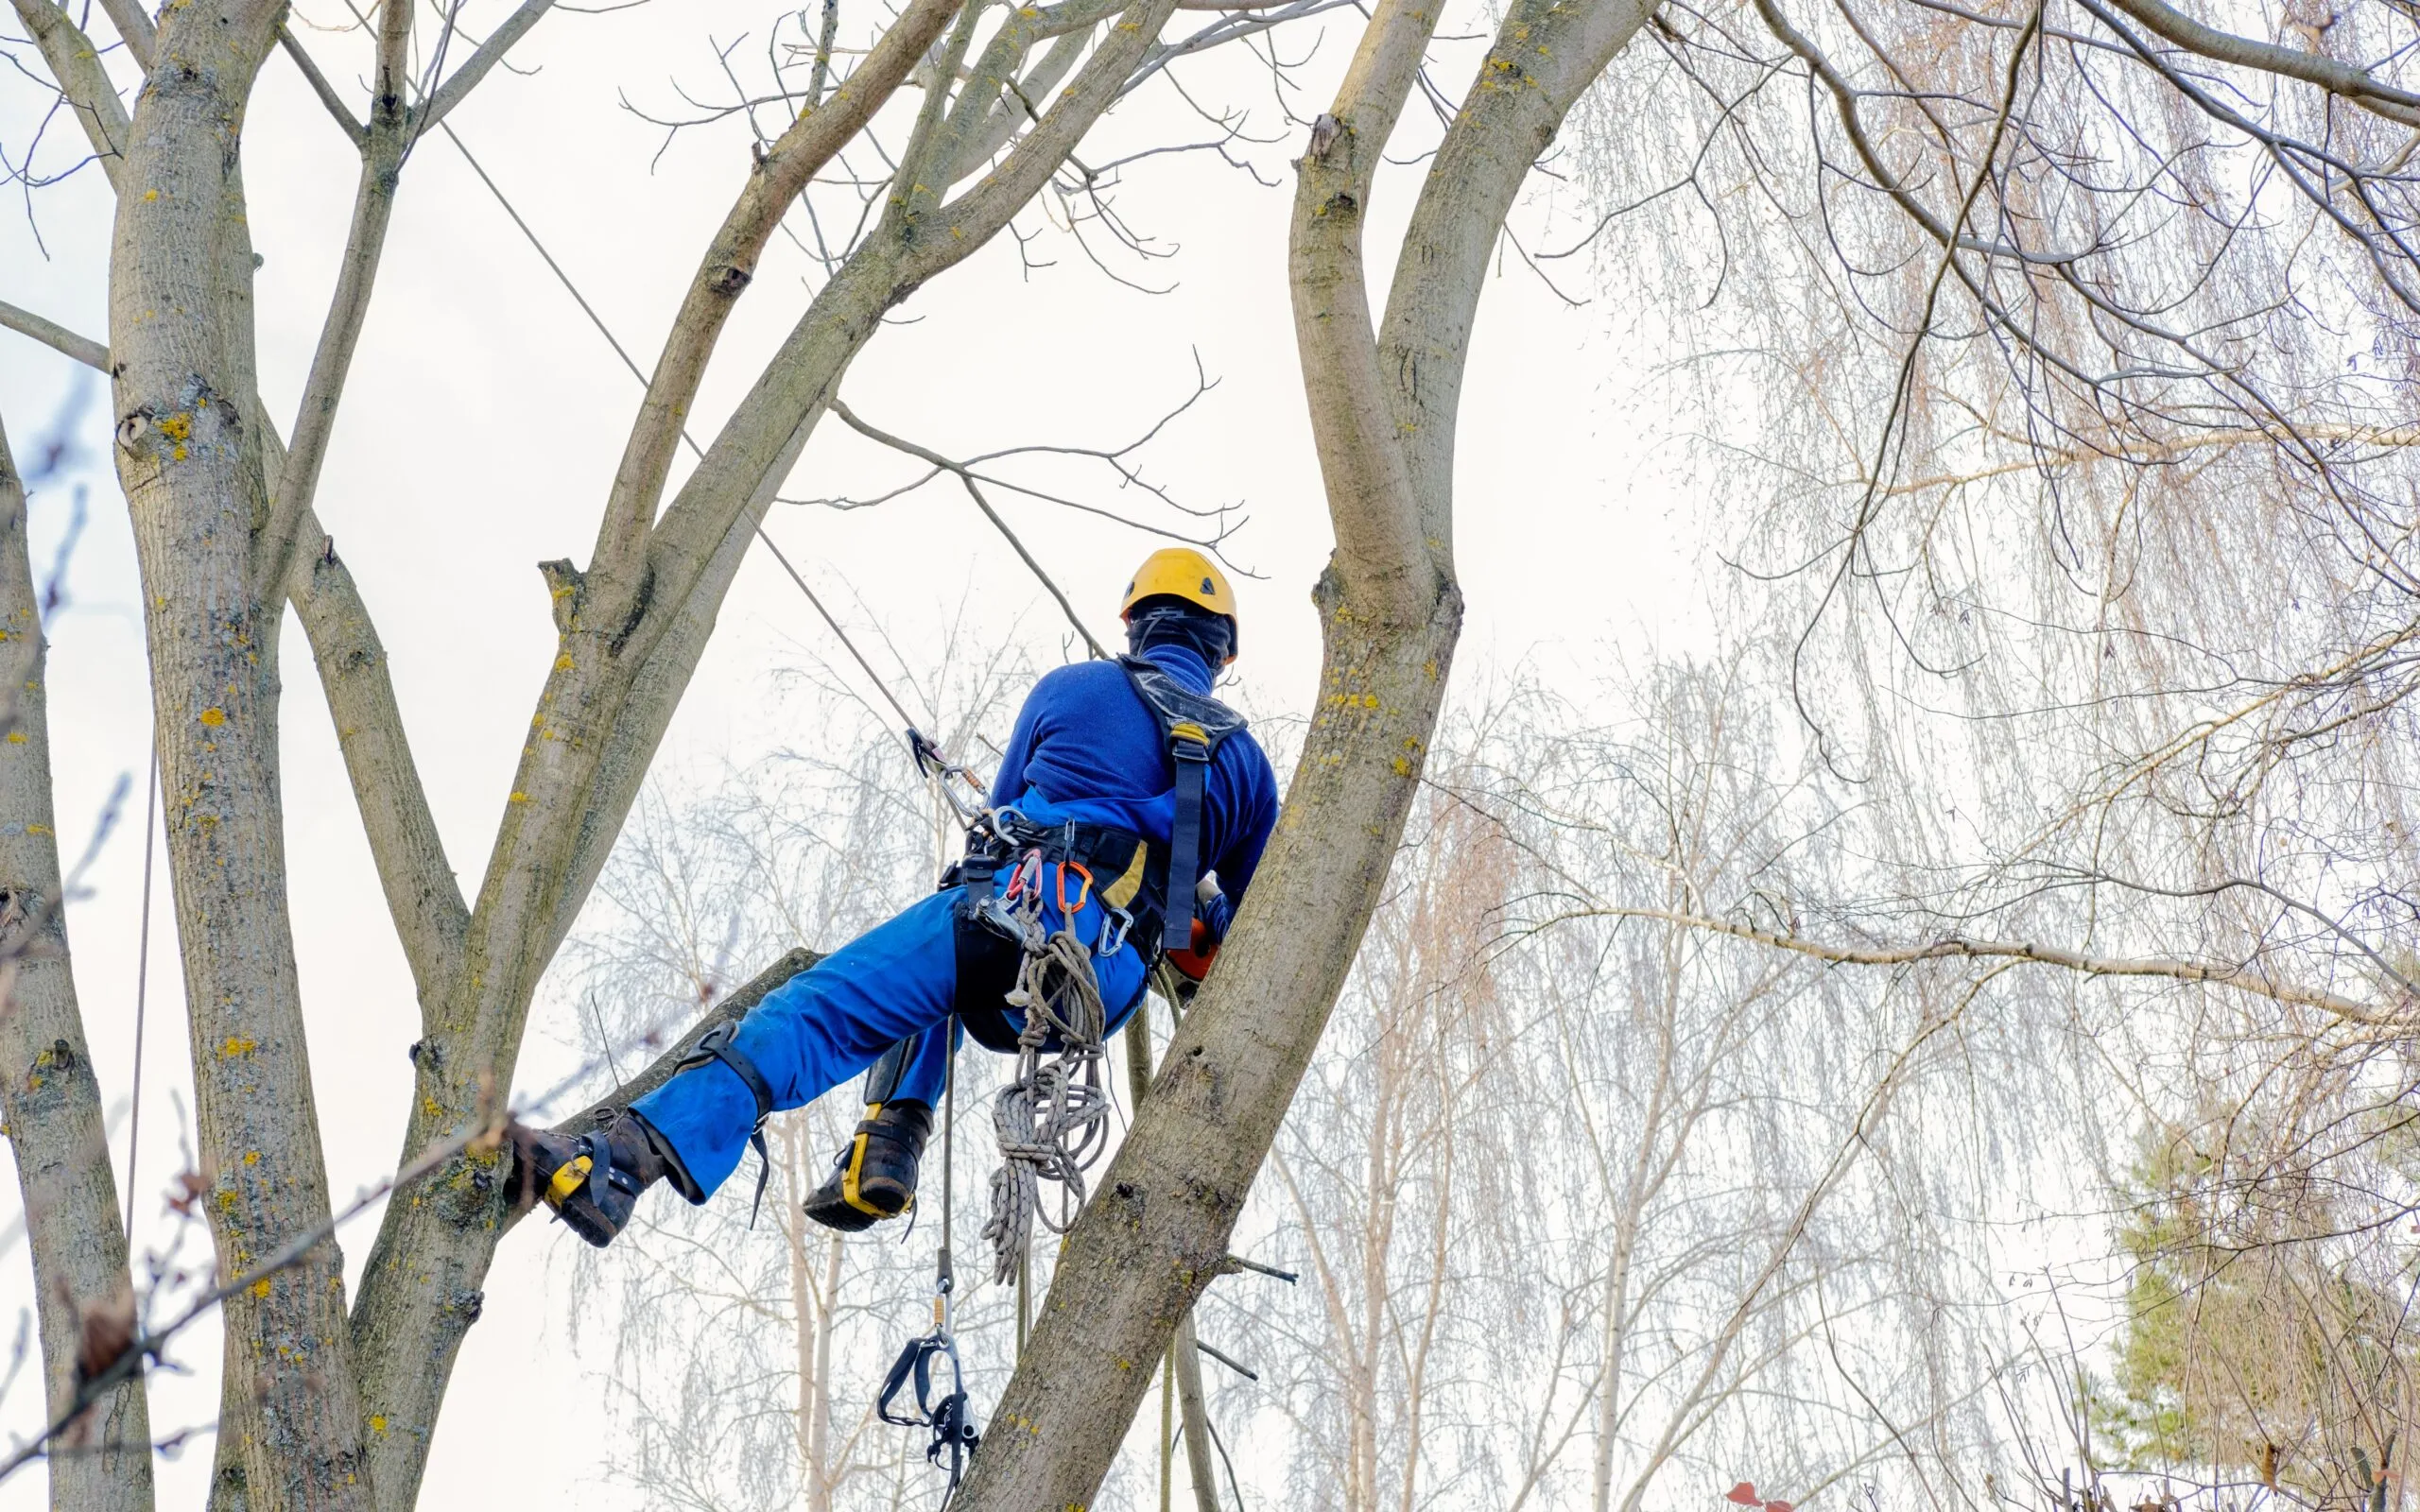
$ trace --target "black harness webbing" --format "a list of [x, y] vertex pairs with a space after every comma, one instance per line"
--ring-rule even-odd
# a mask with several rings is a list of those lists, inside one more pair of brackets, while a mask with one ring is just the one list
[[1174, 804], [1162, 946], [1164, 950], [1182, 950], [1190, 947], [1200, 857], [1201, 816], [1212, 747], [1201, 727], [1189, 723], [1178, 723], [1170, 728], [1170, 751], [1174, 772]]
[[1158, 666], [1140, 657], [1126, 656], [1116, 659], [1136, 694], [1156, 721], [1168, 744], [1174, 781], [1174, 810], [1165, 883], [1161, 949], [1179, 950], [1190, 948], [1196, 886], [1201, 875], [1202, 817], [1209, 768], [1219, 747], [1229, 737], [1247, 727], [1244, 719], [1218, 698], [1191, 692]]
[[727, 1022], [709, 1030], [676, 1066], [676, 1073], [719, 1060], [740, 1079], [755, 1100], [756, 1111], [749, 1141], [760, 1162], [750, 1223], [752, 1228], [761, 1209], [762, 1198], [769, 1177], [769, 1154], [763, 1128], [776, 1103], [769, 1082], [752, 1061], [735, 1046], [736, 1024]]
[[[942, 1455], [948, 1454], [949, 1495], [954, 1496], [963, 1476], [967, 1457], [979, 1446], [980, 1436], [968, 1417], [969, 1401], [954, 1340], [942, 1329], [909, 1341], [892, 1366], [877, 1396], [876, 1412], [881, 1421], [899, 1426], [930, 1428], [933, 1436], [925, 1451], [928, 1463], [942, 1467]], [[946, 1362], [949, 1372], [948, 1389], [937, 1402], [932, 1398], [932, 1365], [937, 1356]], [[893, 1401], [912, 1380], [915, 1408], [908, 1412], [893, 1412]]]
[[[949, 1485], [942, 1503], [945, 1509], [955, 1499], [968, 1459], [979, 1445], [981, 1437], [972, 1421], [968, 1396], [951, 1326], [951, 1301], [954, 1291], [953, 1231], [954, 1194], [955, 1060], [954, 1047], [944, 1070], [941, 1240], [936, 1267], [932, 1333], [909, 1340], [887, 1375], [876, 1400], [877, 1418], [892, 1425], [929, 1428], [932, 1435], [926, 1451], [927, 1463], [940, 1467], [942, 1453], [948, 1453]], [[939, 1355], [950, 1368], [949, 1390], [937, 1404], [931, 1400], [932, 1363]], [[892, 1403], [911, 1381], [916, 1394], [913, 1413], [893, 1413]]]

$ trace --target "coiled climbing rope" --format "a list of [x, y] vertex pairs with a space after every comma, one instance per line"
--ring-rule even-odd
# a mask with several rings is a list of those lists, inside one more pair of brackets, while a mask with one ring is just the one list
[[[1036, 1217], [1050, 1232], [1064, 1233], [1073, 1224], [1087, 1197], [1084, 1175], [1107, 1146], [1110, 1098], [1103, 1085], [1106, 1015], [1089, 948], [1073, 933], [1071, 918], [1053, 933], [1043, 929], [1040, 888], [1036, 886], [1017, 913], [1024, 951], [1015, 986], [1005, 1001], [1024, 1013], [1015, 1074], [995, 1099], [994, 1116], [1002, 1162], [991, 1180], [991, 1213], [981, 1233], [991, 1249], [994, 1282], [1010, 1281], [1028, 1246]], [[1038, 1186], [1045, 1179], [1058, 1183], [1061, 1196], [1054, 1211], [1044, 1210]]]

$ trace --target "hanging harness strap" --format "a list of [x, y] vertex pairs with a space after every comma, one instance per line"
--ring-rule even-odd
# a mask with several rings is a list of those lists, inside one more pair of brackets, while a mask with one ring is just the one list
[[[933, 1435], [925, 1452], [929, 1464], [940, 1466], [946, 1452], [949, 1484], [942, 1503], [945, 1508], [955, 1499], [968, 1459], [981, 1441], [972, 1420], [968, 1396], [951, 1326], [951, 1302], [954, 1286], [950, 1177], [954, 1164], [955, 1063], [945, 1075], [945, 1096], [949, 1115], [943, 1126], [943, 1162], [942, 1239], [937, 1257], [932, 1333], [908, 1341], [886, 1377], [875, 1402], [878, 1419], [896, 1426], [929, 1427]], [[938, 1356], [948, 1364], [950, 1388], [937, 1403], [931, 1398], [933, 1360]], [[894, 1412], [893, 1402], [911, 1381], [914, 1388], [914, 1409], [909, 1412]]]
[[759, 1160], [759, 1175], [752, 1206], [750, 1228], [755, 1223], [769, 1177], [769, 1154], [763, 1127], [775, 1107], [775, 1099], [769, 1081], [752, 1060], [735, 1047], [736, 1023], [725, 1022], [709, 1030], [676, 1066], [676, 1074], [719, 1060], [739, 1078], [755, 1100], [756, 1113], [750, 1134], [750, 1144]]
[[[898, 1426], [930, 1428], [933, 1436], [925, 1451], [928, 1463], [942, 1467], [943, 1453], [948, 1455], [949, 1496], [956, 1495], [968, 1457], [980, 1444], [980, 1435], [970, 1420], [968, 1398], [954, 1339], [942, 1329], [908, 1342], [888, 1374], [877, 1397], [876, 1411], [881, 1421]], [[938, 1356], [948, 1366], [948, 1389], [938, 1401], [933, 1400], [933, 1363]], [[893, 1411], [893, 1402], [912, 1381], [913, 1409]]]

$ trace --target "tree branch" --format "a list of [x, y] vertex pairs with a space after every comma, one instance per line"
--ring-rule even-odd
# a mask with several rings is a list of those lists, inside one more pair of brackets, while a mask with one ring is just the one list
[[101, 343], [80, 335], [43, 318], [0, 301], [0, 326], [19, 333], [107, 375], [110, 368], [108, 349]]
[[151, 71], [156, 32], [150, 18], [137, 0], [101, 0], [102, 9], [125, 43], [129, 53], [147, 76]]
[[2220, 30], [2201, 23], [2157, 0], [2110, 0], [2113, 5], [2166, 41], [2206, 59], [2312, 84], [2398, 124], [2420, 127], [2420, 95], [2380, 81], [2367, 70], [2325, 57]]
[[888, 101], [959, 8], [959, 0], [914, 0], [862, 62], [828, 97], [803, 113], [761, 157], [701, 261], [666, 340], [618, 468], [590, 570], [628, 569], [648, 538], [685, 420], [720, 335], [774, 230], [807, 183]]
[[83, 129], [94, 153], [113, 188], [118, 185], [130, 131], [128, 113], [100, 61], [97, 48], [61, 8], [48, 0], [13, 0], [17, 14], [27, 28]]
[[372, 109], [365, 134], [358, 139], [362, 161], [352, 220], [336, 290], [322, 327], [266, 527], [255, 545], [252, 593], [256, 604], [282, 600], [288, 559], [302, 516], [311, 508], [350, 368], [367, 315], [392, 213], [398, 180], [408, 143], [408, 50], [413, 0], [385, 0], [380, 14]]
[[[1174, 0], [1135, 0], [1115, 18], [1085, 65], [995, 171], [948, 206], [940, 224], [911, 242], [902, 270], [912, 283], [920, 283], [960, 260], [995, 234], [1046, 183], [1103, 112], [1107, 110], [1172, 12]], [[914, 207], [921, 203], [912, 188], [905, 203]], [[938, 188], [924, 204], [938, 205]]]
[[313, 512], [304, 512], [302, 537], [326, 542], [320, 548], [295, 554], [285, 588], [304, 627], [389, 914], [415, 980], [425, 1033], [431, 1030], [442, 994], [459, 962], [469, 917], [413, 758], [384, 647], [357, 586]]
[[526, 0], [488, 37], [452, 77], [440, 85], [420, 111], [411, 134], [416, 137], [444, 118], [534, 26], [552, 7], [555, 0]]
[[140, 1382], [82, 1394], [77, 1366], [90, 1315], [108, 1315], [133, 1303], [127, 1251], [98, 1079], [89, 1053], [74, 979], [64, 907], [71, 884], [62, 878], [58, 849], [41, 595], [28, 556], [26, 494], [4, 434], [0, 434], [0, 665], [8, 738], [0, 744], [0, 1110], [16, 1161], [40, 1335], [45, 1399], [54, 1417], [73, 1404], [99, 1411], [98, 1452], [82, 1462], [53, 1467], [53, 1504], [100, 1512], [147, 1512], [152, 1499], [147, 1400]]
[[1890, 967], [1937, 960], [2007, 960], [2048, 965], [2092, 976], [2150, 977], [2224, 987], [2291, 1005], [2313, 1008], [2340, 1019], [2368, 1026], [2409, 1030], [2413, 1021], [2401, 1005], [2385, 1005], [2287, 983], [2279, 983], [2235, 966], [2176, 958], [2103, 956], [2033, 942], [1972, 940], [1953, 936], [1921, 945], [1898, 947], [1856, 947], [1836, 945], [1705, 916], [1658, 909], [1604, 907], [1571, 910], [1540, 921], [1532, 930], [1543, 930], [1564, 921], [1586, 918], [1637, 919], [1724, 936], [1836, 964]]
[[316, 94], [347, 137], [358, 146], [366, 139], [366, 129], [354, 116], [339, 94], [287, 27], [280, 26], [277, 40], [282, 49], [297, 66]]
[[1655, 0], [1583, 4], [1526, 0], [1512, 7], [1427, 173], [1396, 260], [1374, 367], [1385, 379], [1389, 439], [1398, 441], [1416, 507], [1418, 536], [1450, 574], [1452, 472], [1460, 391], [1486, 267], [1500, 244], [1510, 209], [1542, 150], [1579, 98], [1654, 11]]
[[1416, 79], [1442, 9], [1428, 0], [1383, 0], [1370, 21], [1338, 94], [1335, 112], [1316, 120], [1299, 171], [1288, 249], [1294, 321], [1308, 407], [1337, 539], [1336, 570], [1346, 594], [1368, 612], [1416, 619], [1430, 597], [1439, 570], [1420, 534], [1404, 452], [1390, 420], [1368, 291], [1362, 229], [1376, 167]]
[[978, 508], [1007, 541], [1024, 563], [1056, 601], [1065, 616], [1096, 658], [1112, 659], [1080, 617], [1068, 598], [984, 496], [972, 472], [963, 465], [916, 444], [882, 431], [861, 421], [836, 396], [828, 407], [852, 428], [876, 442], [920, 459], [958, 477]]

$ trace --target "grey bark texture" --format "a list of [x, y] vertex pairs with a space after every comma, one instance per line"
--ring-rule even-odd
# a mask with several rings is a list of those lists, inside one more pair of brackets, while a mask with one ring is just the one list
[[[88, 1312], [132, 1314], [126, 1238], [97, 1082], [83, 1032], [65, 932], [47, 729], [46, 649], [26, 540], [27, 498], [4, 434], [0, 432], [0, 1115], [14, 1154], [37, 1285], [35, 1295], [48, 1416], [60, 1417], [73, 1402], [83, 1318]], [[152, 1494], [151, 1450], [145, 1385], [138, 1376], [104, 1397], [74, 1434], [73, 1451], [50, 1461], [51, 1504], [64, 1512], [148, 1512]]]
[[[116, 466], [130, 504], [143, 579], [172, 885], [189, 1006], [199, 1144], [211, 1188], [203, 1197], [223, 1274], [237, 1272], [327, 1214], [327, 1194], [286, 904], [278, 764], [274, 600], [265, 613], [251, 594], [254, 535], [269, 503], [263, 437], [247, 413], [252, 391], [249, 257], [237, 165], [245, 103], [284, 7], [265, 0], [207, 0], [170, 11], [155, 41], [155, 70], [131, 120], [112, 260], [111, 340], [115, 380]], [[232, 1440], [221, 1456], [256, 1509], [370, 1507], [339, 1255], [333, 1245], [227, 1303], [222, 1430]]]
[[[1167, 1372], [1182, 1412], [1180, 1431], [1185, 1452], [1197, 1512], [1221, 1512], [1201, 1364], [1191, 1314], [1178, 1324], [1167, 1355]], [[1129, 1059], [1130, 1095], [1137, 1108], [1150, 1096], [1153, 1083], [1148, 1004], [1131, 1021], [1124, 1035]], [[1166, 1446], [1162, 1446], [1163, 1471], [1166, 1475]]]

